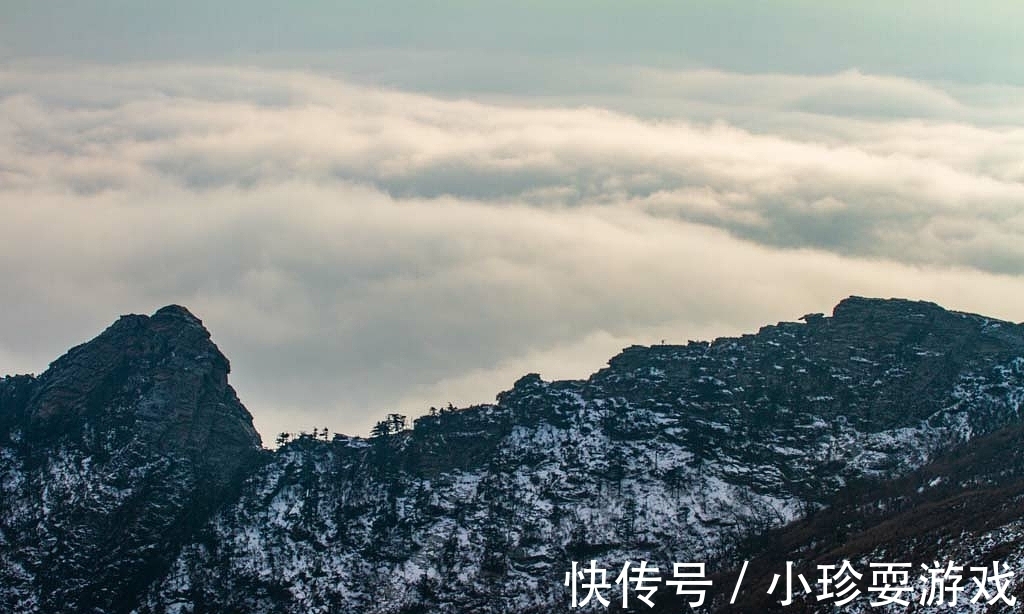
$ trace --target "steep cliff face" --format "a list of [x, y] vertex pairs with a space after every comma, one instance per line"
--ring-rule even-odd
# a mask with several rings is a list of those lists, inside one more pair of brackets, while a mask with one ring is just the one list
[[[568, 609], [569, 594], [561, 582], [572, 561], [594, 560], [613, 571], [627, 561], [649, 560], [667, 574], [672, 562], [705, 561], [723, 584], [745, 557], [771, 564], [782, 552], [806, 561], [843, 551], [836, 535], [858, 535], [897, 515], [919, 513], [940, 474], [968, 489], [992, 477], [982, 463], [954, 463], [950, 458], [981, 458], [976, 442], [990, 449], [1020, 425], [1019, 413], [1024, 391], [1024, 331], [1022, 327], [921, 302], [851, 298], [839, 303], [831, 317], [819, 315], [763, 328], [756, 334], [701, 343], [628, 348], [587, 380], [549, 382], [528, 374], [491, 404], [421, 416], [413, 429], [367, 439], [336, 436], [331, 442], [302, 437], [261, 458], [248, 415], [226, 383], [227, 364], [197, 321], [181, 308], [166, 308], [149, 318], [128, 315], [91, 343], [71, 351], [40, 378], [7, 378], [0, 386], [0, 467], [5, 508], [0, 545], [4, 566], [0, 603], [17, 611], [257, 612], [548, 612]], [[912, 548], [904, 536], [875, 539], [871, 548]], [[719, 609], [726, 587], [715, 585], [710, 603]], [[238, 492], [220, 487], [244, 475]], [[888, 494], [871, 499], [867, 483]], [[800, 550], [800, 534], [818, 549]], [[666, 595], [662, 602], [674, 612], [680, 605]]]
[[242, 475], [250, 470], [262, 446], [249, 415], [227, 383], [228, 363], [198, 319], [183, 308], [171, 305], [150, 316], [124, 316], [96, 338], [67, 352], [38, 377], [9, 377], [0, 382], [0, 520], [0, 610], [15, 612], [56, 612], [129, 611], [146, 585], [161, 574], [180, 546], [230, 494]]

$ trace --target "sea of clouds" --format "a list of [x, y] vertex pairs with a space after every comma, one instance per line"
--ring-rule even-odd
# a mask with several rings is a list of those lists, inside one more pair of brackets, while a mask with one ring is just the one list
[[0, 372], [38, 372], [65, 349], [90, 337], [123, 312], [151, 312], [165, 303], [182, 303], [202, 318], [233, 365], [232, 380], [264, 436], [320, 426], [360, 434], [389, 410], [418, 416], [431, 404], [487, 402], [524, 372], [538, 371], [546, 378], [587, 376], [622, 347], [749, 332], [766, 323], [830, 309], [844, 295], [905, 296], [1020, 321], [1024, 292], [1024, 90], [1008, 86], [941, 84], [851, 71], [814, 76], [544, 63], [508, 57], [500, 70], [469, 58], [388, 56], [379, 53], [312, 62], [275, 58], [254, 64], [15, 62], [0, 65], [0, 243]]

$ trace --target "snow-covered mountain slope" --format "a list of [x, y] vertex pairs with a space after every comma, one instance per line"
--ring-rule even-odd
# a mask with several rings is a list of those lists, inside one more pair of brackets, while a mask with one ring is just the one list
[[[587, 380], [546, 382], [535, 375], [524, 376], [490, 405], [434, 412], [416, 420], [413, 428], [366, 439], [338, 436], [329, 441], [300, 436], [273, 453], [238, 454], [252, 426], [231, 402], [223, 405], [227, 417], [213, 434], [198, 448], [191, 437], [113, 439], [106, 454], [142, 475], [114, 480], [95, 449], [66, 443], [86, 435], [28, 435], [43, 384], [60, 363], [38, 379], [10, 378], [0, 385], [0, 466], [4, 500], [0, 552], [5, 564], [0, 603], [27, 612], [83, 611], [44, 601], [46, 591], [31, 592], [45, 581], [82, 603], [82, 591], [107, 594], [100, 578], [88, 586], [46, 572], [46, 562], [109, 546], [113, 536], [95, 522], [63, 553], [25, 551], [25, 544], [43, 543], [32, 527], [58, 524], [45, 492], [67, 483], [96, 485], [81, 497], [94, 515], [122, 518], [115, 535], [135, 539], [109, 556], [124, 569], [138, 570], [130, 586], [113, 585], [118, 599], [93, 600], [103, 612], [547, 612], [569, 610], [570, 592], [562, 583], [573, 562], [598, 561], [613, 579], [626, 561], [650, 561], [667, 576], [674, 562], [705, 562], [720, 581], [709, 592], [709, 605], [723, 607], [724, 580], [740, 560], [755, 557], [764, 539], [835, 511], [866, 483], [898, 484], [973, 441], [1017, 424], [1024, 385], [1024, 330], [1020, 326], [913, 301], [851, 298], [839, 303], [831, 317], [808, 315], [803, 322], [764, 327], [756, 334], [704, 343], [627, 348]], [[178, 411], [164, 394], [96, 401], [102, 415], [159, 417]], [[153, 479], [182, 496], [155, 496], [162, 514], [124, 504], [127, 497], [146, 503]], [[188, 496], [217, 510], [192, 516], [184, 524], [167, 521]], [[119, 419], [97, 420], [84, 415], [83, 433], [118, 432]], [[211, 482], [194, 465], [222, 467], [226, 452], [241, 461]], [[211, 484], [231, 484], [235, 475], [246, 476], [237, 492]], [[134, 417], [134, 430], [148, 432], [150, 422]], [[136, 565], [154, 551], [158, 564]], [[195, 367], [174, 365], [188, 379]]]
[[228, 364], [198, 320], [182, 308], [171, 305], [150, 316], [124, 316], [95, 339], [68, 352], [39, 377], [19, 376], [0, 379], [0, 612], [129, 612], [153, 578], [163, 574], [182, 543], [188, 542], [213, 511], [230, 498], [261, 448], [250, 416], [227, 383]]
[[[903, 562], [911, 564], [907, 585], [912, 586], [916, 612], [1019, 612], [1024, 588], [1024, 424], [1018, 422], [986, 435], [982, 435], [939, 456], [925, 466], [894, 479], [864, 480], [836, 494], [828, 507], [788, 525], [756, 537], [745, 546], [745, 556], [751, 559], [742, 597], [732, 609], [723, 602], [716, 604], [721, 611], [742, 612], [778, 610], [779, 595], [768, 595], [773, 575], [784, 572], [788, 560], [813, 583], [817, 566], [848, 560], [865, 575], [857, 585], [864, 595], [871, 585], [870, 563]], [[931, 567], [936, 563], [943, 567], [950, 563], [963, 567], [960, 585], [964, 588], [955, 607], [929, 603], [932, 577], [921, 566]], [[982, 576], [971, 568], [989, 568], [997, 561], [1014, 572], [1007, 582], [1009, 600], [971, 602]], [[817, 593], [807, 598], [800, 589], [787, 609], [794, 611], [831, 611], [828, 603], [818, 603]], [[871, 607], [869, 597], [850, 603], [844, 611], [905, 612], [906, 606]], [[727, 581], [734, 582], [737, 569], [732, 569]], [[1012, 608], [1006, 601], [1015, 599], [1019, 602]]]

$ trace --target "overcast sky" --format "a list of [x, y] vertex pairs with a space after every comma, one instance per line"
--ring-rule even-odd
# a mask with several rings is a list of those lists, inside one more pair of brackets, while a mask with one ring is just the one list
[[1024, 3], [852, 2], [707, 2], [686, 7], [670, 2], [332, 3], [25, 1], [0, 0], [0, 373], [39, 372], [66, 349], [93, 336], [122, 313], [150, 313], [166, 303], [184, 304], [203, 320], [233, 365], [231, 379], [264, 437], [326, 425], [335, 431], [362, 434], [388, 411], [420, 415], [432, 404], [487, 402], [527, 371], [551, 378], [586, 377], [624, 346], [737, 334], [830, 307], [850, 294], [919, 298], [1015, 321], [1024, 320], [1024, 42]]

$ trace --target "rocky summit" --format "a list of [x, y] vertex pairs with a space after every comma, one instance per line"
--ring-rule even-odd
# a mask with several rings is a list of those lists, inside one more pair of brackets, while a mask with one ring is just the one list
[[71, 349], [39, 377], [17, 376], [0, 380], [0, 608], [6, 612], [130, 612], [155, 578], [166, 573], [178, 550], [194, 540], [212, 513], [230, 500], [261, 454], [261, 442], [250, 417], [227, 382], [229, 364], [199, 320], [182, 307], [168, 306], [150, 316], [126, 315], [90, 342]]
[[[868, 596], [838, 607], [836, 599], [769, 593], [773, 577], [794, 568], [815, 583], [814, 566], [849, 561], [865, 575], [855, 586], [866, 594], [870, 561], [912, 562], [914, 585], [925, 564], [950, 560], [968, 566], [1002, 561], [1018, 572], [1006, 582], [1007, 596], [1020, 595], [1024, 571], [1024, 459], [1020, 410], [1024, 392], [1024, 327], [923, 302], [852, 297], [824, 313], [764, 327], [755, 334], [680, 345], [630, 346], [585, 380], [548, 381], [526, 374], [492, 404], [429, 411], [408, 427], [399, 415], [383, 421], [372, 437], [283, 436], [276, 451], [263, 450], [248, 413], [226, 381], [230, 366], [198, 319], [180, 306], [165, 307], [151, 316], [124, 316], [93, 340], [69, 351], [40, 376], [9, 376], [0, 381], [0, 611], [32, 613], [267, 613], [555, 612], [573, 610], [571, 570], [587, 565], [608, 569], [607, 586], [580, 610], [623, 611], [623, 594], [615, 579], [625, 563], [645, 561], [671, 580], [674, 563], [703, 563], [709, 584], [699, 611], [906, 611], [906, 605], [870, 607]], [[688, 612], [693, 599], [661, 581], [647, 606], [636, 589], [626, 595], [629, 611]], [[969, 601], [970, 590], [953, 611], [1011, 611], [1008, 601]], [[916, 601], [916, 611], [952, 610]]]

